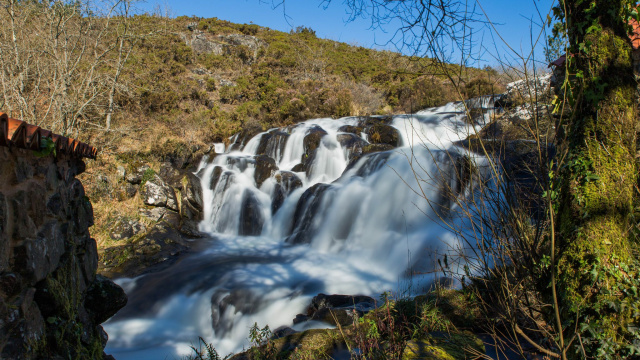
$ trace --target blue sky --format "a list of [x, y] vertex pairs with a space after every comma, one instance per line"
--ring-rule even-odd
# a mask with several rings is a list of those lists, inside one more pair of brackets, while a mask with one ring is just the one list
[[[273, 9], [270, 0], [263, 1], [255, 0], [149, 0], [139, 5], [144, 10], [150, 10], [158, 6], [168, 10], [172, 17], [183, 15], [205, 17], [215, 17], [237, 23], [252, 23], [283, 31], [288, 31], [298, 26], [311, 27], [319, 37], [335, 40], [367, 47], [385, 48], [395, 50], [392, 45], [384, 46], [394, 29], [390, 26], [386, 32], [379, 29], [372, 31], [370, 19], [359, 19], [349, 23], [347, 10], [342, 0], [333, 0], [325, 9], [319, 0], [286, 0], [286, 18], [281, 7]], [[545, 20], [554, 0], [477, 0], [490, 20], [495, 24], [497, 31], [488, 31], [489, 26], [479, 30], [477, 39], [481, 39], [488, 51], [481, 54], [481, 58], [489, 65], [496, 65], [495, 55], [499, 55], [505, 59], [513, 58], [513, 52], [509, 47], [520, 53], [528, 53], [531, 48], [531, 33], [535, 38], [540, 32], [539, 25], [541, 21], [536, 6]], [[542, 46], [538, 46], [535, 52], [537, 59], [543, 60]], [[529, 19], [533, 19], [536, 24], [532, 24]], [[479, 67], [485, 64], [474, 64]], [[499, 39], [498, 33], [504, 40]]]

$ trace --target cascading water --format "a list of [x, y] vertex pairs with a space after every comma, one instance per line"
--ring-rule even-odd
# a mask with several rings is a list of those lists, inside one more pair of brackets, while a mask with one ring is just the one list
[[[450, 195], [443, 194], [444, 187], [463, 197], [469, 185], [460, 181], [461, 159], [475, 156], [452, 144], [476, 131], [465, 118], [461, 102], [438, 108], [428, 109], [413, 115], [379, 117], [308, 120], [295, 126], [261, 133], [242, 144], [235, 144], [209, 162], [205, 158], [198, 172], [202, 182], [205, 211], [200, 230], [212, 234], [203, 251], [182, 259], [166, 270], [132, 279], [119, 279], [129, 296], [129, 304], [104, 326], [110, 337], [106, 350], [120, 359], [140, 359], [177, 358], [189, 354], [199, 335], [215, 346], [221, 354], [238, 351], [247, 346], [249, 329], [256, 321], [261, 327], [267, 324], [273, 329], [291, 323], [296, 314], [303, 313], [311, 298], [319, 293], [379, 295], [382, 291], [403, 289], [409, 292], [420, 292], [433, 281], [436, 256], [458, 246], [456, 237], [437, 220], [455, 207]], [[492, 99], [483, 98], [467, 105], [490, 108]], [[327, 325], [307, 322], [293, 326], [296, 330]], [[368, 144], [386, 137], [399, 146]]]

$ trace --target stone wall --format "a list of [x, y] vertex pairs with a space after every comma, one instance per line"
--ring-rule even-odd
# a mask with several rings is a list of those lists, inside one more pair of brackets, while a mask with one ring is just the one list
[[95, 241], [90, 237], [89, 228], [93, 223], [92, 206], [85, 194], [83, 184], [75, 177], [84, 171], [85, 165], [82, 160], [64, 155], [39, 157], [32, 151], [15, 148], [0, 147], [0, 359], [99, 359], [105, 357], [103, 350], [108, 337], [99, 324], [107, 319], [126, 304], [126, 296], [122, 289], [107, 279], [96, 275], [98, 255]]

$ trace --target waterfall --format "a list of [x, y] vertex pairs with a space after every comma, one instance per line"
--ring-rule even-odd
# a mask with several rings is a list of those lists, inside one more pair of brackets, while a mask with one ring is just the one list
[[[119, 279], [131, 299], [127, 307], [104, 326], [110, 337], [106, 350], [120, 359], [152, 359], [187, 355], [200, 336], [214, 345], [222, 355], [241, 350], [248, 345], [247, 332], [254, 322], [272, 327], [291, 326], [296, 314], [303, 313], [311, 298], [319, 293], [362, 294], [376, 296], [387, 290], [403, 290], [407, 293], [420, 293], [434, 280], [437, 257], [459, 246], [458, 240], [438, 219], [449, 216], [456, 208], [455, 196], [469, 194], [472, 181], [460, 174], [470, 171], [464, 161], [482, 163], [483, 159], [452, 144], [479, 130], [492, 106], [493, 96], [466, 102], [467, 107], [482, 109], [482, 118], [467, 121], [464, 104], [454, 103], [408, 115], [308, 120], [291, 127], [270, 130], [239, 142], [237, 134], [228, 148], [216, 145], [222, 151], [210, 162], [201, 164], [197, 174], [201, 178], [205, 208], [200, 230], [211, 235], [205, 250], [184, 259], [166, 270], [134, 279]], [[297, 330], [324, 325], [316, 323], [301, 323], [292, 327]]]

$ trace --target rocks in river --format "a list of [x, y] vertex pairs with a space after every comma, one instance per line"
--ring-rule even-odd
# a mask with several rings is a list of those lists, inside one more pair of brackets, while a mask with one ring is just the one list
[[264, 223], [264, 218], [262, 212], [262, 205], [256, 196], [251, 190], [245, 190], [243, 194], [242, 204], [238, 234], [242, 236], [255, 236], [261, 234]]
[[230, 330], [232, 323], [228, 321], [221, 320], [230, 315], [226, 313], [232, 311], [235, 313], [241, 313], [245, 315], [249, 315], [255, 313], [259, 307], [260, 299], [252, 290], [240, 288], [242, 289], [235, 289], [226, 294], [219, 294], [215, 293], [212, 295], [211, 302], [212, 325], [215, 330], [222, 332]]
[[302, 314], [297, 315], [294, 324], [309, 320], [321, 321], [333, 325], [347, 326], [352, 324], [356, 318], [361, 317], [368, 312], [376, 308], [376, 301], [372, 297], [361, 295], [333, 295], [319, 294], [313, 298], [311, 303], [307, 309], [306, 315]]
[[234, 140], [232, 144], [230, 144], [230, 151], [238, 151], [243, 149], [246, 144], [249, 140], [257, 135], [263, 131], [263, 130], [260, 124], [256, 122], [250, 122], [245, 125], [242, 131], [234, 136]]
[[264, 155], [255, 156], [255, 167], [254, 178], [256, 183], [256, 187], [259, 189], [263, 182], [275, 174], [278, 168], [274, 159], [268, 156]]
[[318, 126], [315, 126], [308, 130], [303, 140], [303, 144], [304, 152], [302, 160], [301, 158], [302, 163], [306, 163], [308, 158], [313, 156], [319, 146], [322, 139], [327, 133], [325, 130]]
[[337, 134], [337, 141], [341, 144], [342, 148], [347, 150], [348, 156], [347, 160], [351, 160], [355, 157], [359, 156], [363, 154], [363, 149], [369, 145], [365, 140], [354, 134], [350, 133]]
[[221, 175], [223, 171], [223, 168], [219, 166], [215, 166], [212, 172], [211, 178], [209, 184], [209, 189], [211, 190], [215, 190]]
[[277, 212], [283, 203], [286, 197], [293, 191], [303, 186], [302, 180], [294, 173], [289, 171], [279, 171], [274, 177], [276, 181], [275, 189], [273, 190], [272, 197], [272, 205], [271, 209], [273, 215]]
[[182, 179], [182, 189], [180, 193], [181, 206], [180, 211], [181, 222], [180, 227], [181, 232], [192, 237], [200, 237], [201, 235], [198, 230], [198, 224], [203, 218], [204, 206], [202, 196], [203, 196], [200, 178], [191, 173], [186, 173]]
[[290, 170], [293, 172], [304, 172], [305, 170], [305, 168], [304, 164], [300, 163], [296, 165]]
[[363, 127], [348, 125], [342, 125], [338, 130], [338, 132], [341, 132], [354, 134], [360, 136], [360, 135], [363, 131]]
[[383, 124], [377, 124], [372, 126], [367, 129], [367, 134], [369, 142], [373, 144], [386, 144], [391, 146], [395, 148], [399, 145], [399, 133], [397, 129], [389, 125]]
[[275, 130], [266, 133], [262, 135], [259, 145], [256, 152], [257, 155], [266, 155], [272, 158], [277, 161], [280, 161], [284, 153], [287, 141], [290, 135], [287, 133], [279, 130]]
[[285, 241], [292, 244], [298, 244], [309, 243], [316, 230], [314, 224], [314, 219], [318, 217], [323, 209], [323, 197], [327, 191], [332, 187], [328, 184], [318, 183], [306, 190], [302, 195], [297, 204], [291, 234]]

